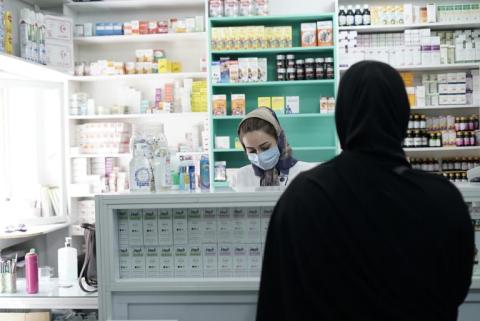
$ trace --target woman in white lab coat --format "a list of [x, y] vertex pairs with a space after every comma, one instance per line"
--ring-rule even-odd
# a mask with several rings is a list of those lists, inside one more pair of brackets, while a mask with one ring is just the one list
[[266, 108], [259, 108], [246, 115], [239, 125], [238, 130], [238, 136], [243, 147], [251, 164], [238, 169], [236, 177], [232, 181], [232, 187], [240, 188], [266, 186], [287, 186], [300, 172], [305, 171], [315, 166], [315, 164], [298, 161], [292, 157], [292, 149], [288, 143], [284, 132], [273, 110]]

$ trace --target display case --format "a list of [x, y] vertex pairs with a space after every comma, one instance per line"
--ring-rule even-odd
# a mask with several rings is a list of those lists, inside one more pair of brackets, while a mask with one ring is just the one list
[[[264, 241], [272, 209], [282, 192], [278, 191], [233, 192], [226, 190], [207, 193], [179, 193], [102, 195], [96, 196], [97, 252], [99, 283], [99, 311], [101, 320], [157, 320], [254, 321]], [[460, 321], [473, 321], [480, 306], [480, 282], [474, 279], [471, 292], [462, 308]], [[461, 189], [466, 201], [470, 203], [480, 201], [480, 187], [462, 186]]]

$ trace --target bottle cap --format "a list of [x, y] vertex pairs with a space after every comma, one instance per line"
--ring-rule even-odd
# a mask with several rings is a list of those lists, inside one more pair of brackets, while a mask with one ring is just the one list
[[33, 248], [31, 248], [29, 252], [31, 254], [35, 254], [36, 252], [37, 251]]

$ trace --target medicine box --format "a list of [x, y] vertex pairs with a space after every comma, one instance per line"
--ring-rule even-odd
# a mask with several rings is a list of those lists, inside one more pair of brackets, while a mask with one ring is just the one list
[[143, 227], [144, 241], [144, 245], [148, 246], [149, 245], [158, 245], [158, 217], [158, 213], [156, 209], [143, 209]]
[[202, 243], [216, 243], [217, 241], [217, 227], [216, 210], [213, 208], [205, 208], [203, 212], [202, 225]]
[[174, 271], [175, 277], [187, 277], [188, 273], [188, 258], [187, 247], [185, 246], [179, 245], [181, 246], [175, 246], [175, 258], [174, 256], [175, 267]]
[[202, 256], [203, 249], [201, 245], [190, 245], [188, 249], [188, 276], [191, 277], [203, 277], [203, 254]]
[[233, 257], [233, 273], [235, 277], [244, 277], [248, 276], [248, 265], [247, 250], [245, 244], [238, 244], [234, 246]]
[[202, 232], [201, 228], [203, 209], [195, 208], [193, 208], [188, 210], [188, 243], [191, 244], [201, 244], [202, 240]]
[[271, 108], [271, 97], [258, 97], [258, 108], [262, 108], [263, 107], [267, 108]]
[[278, 114], [284, 114], [285, 112], [285, 97], [281, 96], [277, 96], [279, 97], [274, 97], [270, 98], [273, 100], [271, 102], [273, 111]]
[[301, 46], [304, 47], [313, 47], [317, 46], [317, 27], [316, 23], [302, 23], [301, 26]]
[[286, 98], [285, 113], [288, 114], [296, 114], [300, 113], [300, 101], [299, 96], [287, 96]]
[[218, 250], [216, 242], [211, 244], [204, 244], [203, 247], [203, 276], [207, 278], [209, 277], [213, 277], [214, 278], [218, 276]]
[[232, 113], [230, 113], [234, 116], [245, 115], [246, 109], [246, 101], [245, 94], [232, 94], [231, 97], [231, 107]]
[[158, 245], [173, 245], [173, 226], [172, 209], [158, 209]]
[[138, 209], [133, 209], [135, 210], [128, 210], [128, 216], [129, 238], [129, 245], [143, 245], [143, 225], [142, 210]]
[[131, 262], [130, 269], [130, 277], [133, 278], [144, 278], [145, 276], [145, 257], [144, 248], [141, 246], [137, 247], [133, 247], [131, 248], [130, 261]]
[[243, 208], [234, 208], [233, 210], [232, 225], [233, 237], [232, 242], [237, 243], [242, 243], [247, 241], [247, 229], [246, 214], [246, 210]]
[[248, 276], [251, 277], [259, 277], [260, 275], [262, 263], [262, 256], [261, 245], [260, 243], [257, 243], [253, 244], [248, 244], [247, 247], [247, 256], [248, 254], [247, 264]]
[[122, 247], [122, 245], [119, 249], [119, 277], [122, 278], [129, 278], [130, 276], [130, 270], [131, 266], [130, 259], [130, 252], [128, 247]]
[[126, 210], [117, 210], [118, 228], [118, 235], [119, 245], [121, 246], [128, 245], [129, 243], [129, 228], [128, 215], [128, 211]]
[[147, 247], [145, 248], [146, 256], [146, 277], [149, 278], [155, 278], [160, 276], [159, 272], [160, 270], [160, 263], [159, 248], [154, 246], [152, 247]]
[[228, 243], [232, 242], [233, 224], [232, 213], [230, 208], [217, 208], [217, 235], [219, 243]]
[[173, 209], [173, 232], [174, 244], [176, 245], [187, 244], [188, 242], [188, 236], [187, 213], [187, 209]]
[[261, 239], [261, 212], [260, 208], [248, 208], [246, 209], [247, 213], [246, 225], [247, 227], [247, 235], [246, 242], [253, 243], [260, 243]]
[[230, 147], [230, 137], [228, 136], [215, 136], [215, 148], [218, 149], [229, 149]]
[[232, 277], [233, 275], [233, 260], [232, 249], [231, 244], [221, 244], [219, 245], [218, 254], [218, 277]]
[[175, 264], [174, 263], [174, 248], [172, 247], [159, 247], [160, 262], [159, 271], [159, 276], [165, 278], [170, 278], [174, 277]]

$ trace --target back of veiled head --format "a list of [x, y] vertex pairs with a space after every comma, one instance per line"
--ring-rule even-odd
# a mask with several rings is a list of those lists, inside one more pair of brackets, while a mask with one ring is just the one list
[[363, 61], [354, 65], [347, 70], [340, 83], [336, 106], [336, 122], [337, 130], [342, 149], [346, 150], [389, 155], [398, 155], [403, 154], [402, 147], [402, 142], [405, 137], [410, 113], [410, 107], [403, 80], [398, 72], [392, 67], [384, 63], [373, 61]]

